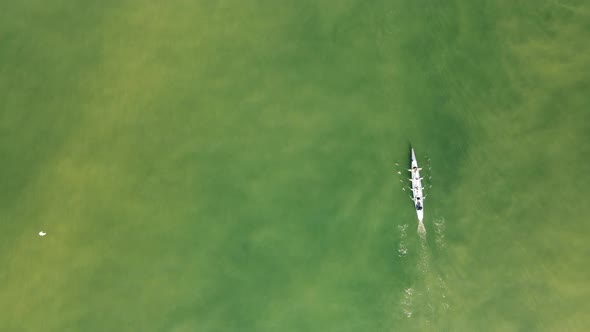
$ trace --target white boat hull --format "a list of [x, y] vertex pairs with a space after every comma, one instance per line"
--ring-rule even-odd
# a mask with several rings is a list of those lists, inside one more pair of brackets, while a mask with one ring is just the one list
[[417, 162], [414, 150], [412, 147], [411, 164], [410, 172], [411, 174], [412, 194], [414, 205], [417, 215], [418, 221], [422, 222], [424, 215], [424, 197], [422, 184], [421, 182], [422, 178], [420, 176], [420, 169]]

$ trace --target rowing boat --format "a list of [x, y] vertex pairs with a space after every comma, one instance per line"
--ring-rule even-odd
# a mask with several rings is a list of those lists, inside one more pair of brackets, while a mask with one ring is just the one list
[[412, 193], [413, 197], [414, 204], [419, 222], [422, 222], [424, 214], [424, 200], [425, 198], [423, 194], [423, 189], [421, 181], [420, 172], [421, 168], [419, 168], [415, 154], [414, 150], [412, 147], [411, 162], [411, 168], [408, 170], [411, 174]]

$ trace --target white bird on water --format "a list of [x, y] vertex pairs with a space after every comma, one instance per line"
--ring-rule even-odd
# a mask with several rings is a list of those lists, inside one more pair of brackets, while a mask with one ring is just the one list
[[47, 234], [45, 232], [41, 231], [37, 234], [39, 234], [39, 236], [44, 236]]

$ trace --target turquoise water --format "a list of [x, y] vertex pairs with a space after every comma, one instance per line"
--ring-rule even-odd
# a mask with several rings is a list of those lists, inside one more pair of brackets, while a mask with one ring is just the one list
[[[585, 197], [588, 193], [588, 122], [583, 121], [590, 101], [588, 72], [589, 5], [582, 2], [435, 1], [323, 1], [251, 2], [171, 1], [160, 4], [138, 1], [78, 3], [65, 0], [50, 4], [39, 1], [10, 4], [0, 14], [0, 265], [0, 329], [22, 331], [583, 331], [590, 323], [587, 314], [590, 295]], [[431, 179], [425, 210], [425, 233], [419, 234], [411, 201], [402, 188], [411, 145]]]

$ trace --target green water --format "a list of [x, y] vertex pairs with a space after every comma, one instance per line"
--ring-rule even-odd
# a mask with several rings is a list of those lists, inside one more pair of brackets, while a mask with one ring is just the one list
[[[590, 4], [583, 1], [290, 1], [109, 1], [91, 2], [30, 0], [5, 4], [0, 15], [0, 331], [586, 331], [590, 323], [590, 276], [588, 243], [590, 124], [587, 117], [590, 100]], [[425, 235], [420, 238], [411, 202], [401, 187], [395, 163], [408, 164], [410, 143], [433, 180], [425, 208]]]

